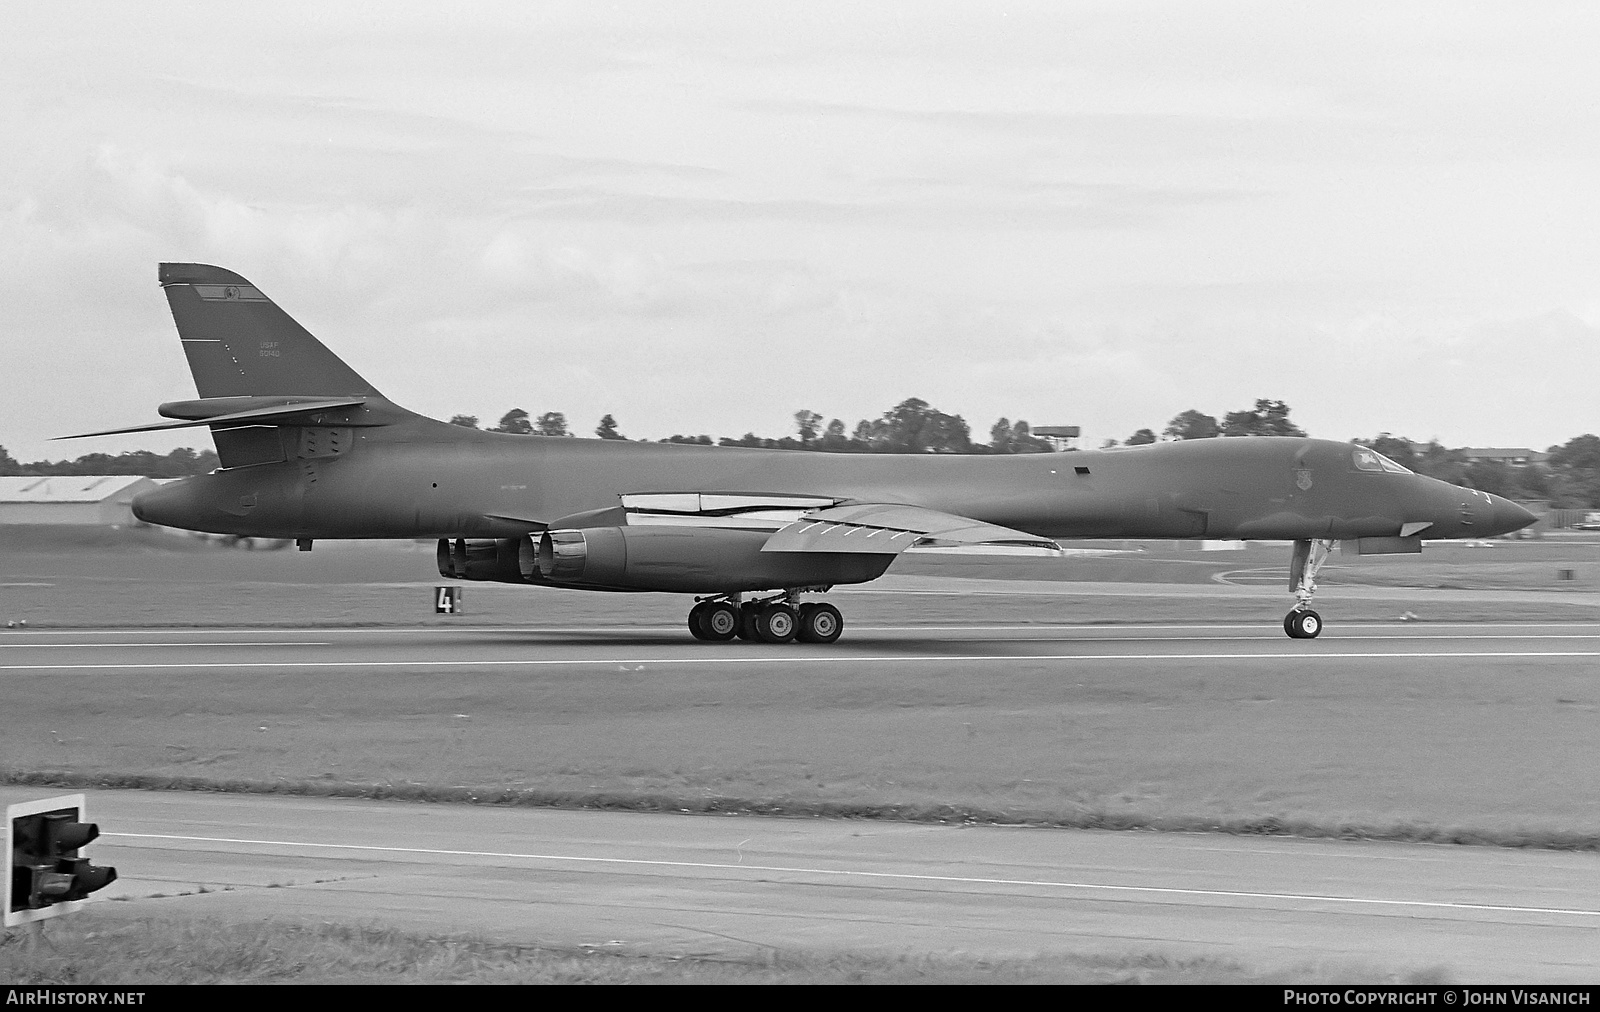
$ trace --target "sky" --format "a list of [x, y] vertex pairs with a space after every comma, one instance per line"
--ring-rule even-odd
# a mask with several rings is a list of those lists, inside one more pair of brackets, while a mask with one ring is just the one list
[[207, 443], [195, 429], [54, 443], [50, 436], [157, 421], [156, 404], [195, 396], [155, 273], [158, 261], [217, 263], [247, 277], [394, 401], [433, 417], [559, 411], [584, 435], [608, 412], [626, 436], [790, 434], [801, 408], [854, 425], [912, 396], [966, 419], [982, 440], [997, 417], [1082, 426], [1085, 447], [1155, 429], [1188, 408], [1216, 415], [1280, 398], [1310, 435], [1342, 439], [1388, 432], [1447, 444], [1545, 447], [1600, 428], [1600, 5], [1589, 3], [976, 2], [304, 4], [0, 3], [0, 444], [21, 461]]

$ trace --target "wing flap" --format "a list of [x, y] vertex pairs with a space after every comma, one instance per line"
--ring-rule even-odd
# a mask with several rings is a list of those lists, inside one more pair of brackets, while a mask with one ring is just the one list
[[761, 551], [784, 552], [838, 552], [858, 554], [898, 554], [914, 546], [933, 547], [1005, 546], [1057, 554], [1061, 551], [1054, 541], [965, 517], [916, 506], [880, 503], [860, 503], [808, 511], [802, 518], [778, 530], [765, 543]]

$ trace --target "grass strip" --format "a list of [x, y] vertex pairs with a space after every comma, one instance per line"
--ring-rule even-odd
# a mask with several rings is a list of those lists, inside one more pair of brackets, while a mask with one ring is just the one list
[[1403, 984], [1443, 984], [1444, 972], [1438, 968], [1392, 972], [1348, 965], [1303, 965], [1262, 972], [1217, 958], [1176, 958], [1157, 953], [1040, 956], [1014, 959], [986, 959], [962, 954], [942, 955], [762, 951], [749, 957], [703, 957], [605, 949], [511, 945], [469, 936], [427, 936], [374, 925], [261, 921], [233, 924], [215, 917], [124, 915], [95, 912], [9, 935], [0, 941], [0, 979], [14, 986], [269, 983], [331, 984], [458, 983], [505, 984], [753, 984], [928, 983], [1329, 983], [1355, 979]]
[[1027, 826], [1045, 828], [1204, 833], [1443, 844], [1571, 851], [1600, 851], [1600, 834], [1543, 830], [1503, 830], [1437, 826], [1407, 821], [1377, 824], [1276, 817], [1150, 816], [1128, 811], [1112, 813], [1088, 809], [1065, 811], [1010, 809], [1003, 811], [949, 804], [869, 804], [776, 798], [765, 799], [689, 797], [647, 792], [478, 788], [410, 783], [369, 784], [281, 780], [263, 781], [126, 774], [85, 774], [0, 770], [0, 785], [17, 786], [206, 792], [615, 811], [806, 818], [854, 819], [946, 824]]

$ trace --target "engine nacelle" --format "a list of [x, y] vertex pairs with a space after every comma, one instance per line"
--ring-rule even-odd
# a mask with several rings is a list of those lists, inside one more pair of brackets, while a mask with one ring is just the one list
[[696, 593], [726, 593], [800, 587], [818, 587], [865, 582], [879, 577], [888, 567], [894, 556], [845, 553], [761, 552], [772, 532], [720, 528], [661, 526], [623, 526], [546, 531], [538, 540], [537, 551], [525, 552], [522, 571], [533, 579], [574, 586], [626, 590]]
[[526, 582], [521, 566], [522, 546], [533, 544], [527, 536], [522, 538], [490, 540], [472, 539], [439, 539], [436, 555], [440, 575], [448, 579], [458, 579], [518, 583]]

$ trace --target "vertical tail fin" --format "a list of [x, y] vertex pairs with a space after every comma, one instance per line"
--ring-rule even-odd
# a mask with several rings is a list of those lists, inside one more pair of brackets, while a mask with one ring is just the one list
[[378, 395], [377, 390], [242, 276], [212, 265], [163, 262], [159, 269], [159, 281], [164, 289], [200, 396], [204, 398], [246, 395]]

